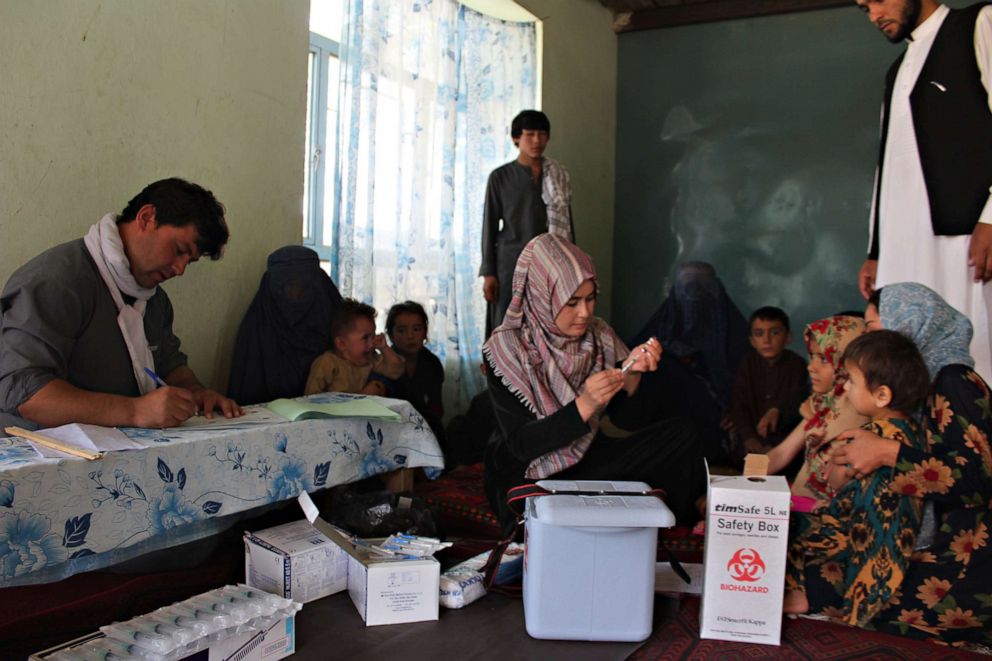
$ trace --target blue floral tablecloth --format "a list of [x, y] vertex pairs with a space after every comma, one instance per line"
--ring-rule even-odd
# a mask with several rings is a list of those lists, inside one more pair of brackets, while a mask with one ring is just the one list
[[[310, 492], [405, 467], [423, 467], [432, 478], [443, 468], [443, 455], [433, 434], [417, 411], [405, 401], [371, 398], [400, 414], [402, 422], [351, 418], [315, 419], [230, 430], [158, 430], [121, 428], [128, 437], [146, 446], [142, 449], [108, 452], [99, 460], [42, 458], [21, 438], [0, 438], [0, 587], [56, 581], [79, 572], [101, 568], [152, 551], [202, 538], [230, 526], [230, 515], [295, 497], [303, 490]], [[363, 396], [327, 393], [307, 398], [317, 403]]]

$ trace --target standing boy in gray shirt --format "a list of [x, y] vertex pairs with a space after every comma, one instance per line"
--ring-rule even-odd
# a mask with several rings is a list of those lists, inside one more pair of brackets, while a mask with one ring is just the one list
[[550, 122], [544, 113], [534, 110], [525, 110], [518, 114], [511, 123], [511, 138], [519, 150], [518, 158], [494, 170], [490, 175], [487, 185], [482, 233], [482, 259], [479, 274], [484, 278], [483, 291], [487, 304], [486, 339], [502, 321], [510, 302], [512, 279], [517, 259], [524, 246], [538, 234], [549, 232], [574, 242], [574, 232], [570, 210], [571, 190], [567, 171], [555, 161], [543, 155], [550, 137]]

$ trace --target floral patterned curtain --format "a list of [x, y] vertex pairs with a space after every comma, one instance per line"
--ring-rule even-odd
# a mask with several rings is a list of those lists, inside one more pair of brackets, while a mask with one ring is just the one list
[[485, 312], [478, 272], [485, 183], [491, 170], [516, 156], [508, 131], [512, 117], [522, 109], [536, 107], [536, 25], [501, 21], [467, 9], [454, 0], [351, 0], [343, 43], [338, 135], [340, 204], [330, 271], [342, 294], [370, 303], [379, 310], [380, 326], [390, 305], [408, 299], [422, 303], [430, 315], [428, 345], [446, 367], [445, 400], [447, 412], [465, 410], [468, 399], [485, 386], [480, 368]]

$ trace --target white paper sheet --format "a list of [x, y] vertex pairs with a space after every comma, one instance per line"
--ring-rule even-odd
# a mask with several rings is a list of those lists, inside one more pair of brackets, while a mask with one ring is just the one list
[[[58, 427], [38, 430], [39, 433], [87, 451], [100, 452], [119, 450], [140, 449], [144, 446], [130, 439], [122, 432], [115, 428], [87, 424], [72, 423]], [[31, 443], [40, 454], [45, 457], [56, 458], [73, 457], [75, 456], [40, 444]]]

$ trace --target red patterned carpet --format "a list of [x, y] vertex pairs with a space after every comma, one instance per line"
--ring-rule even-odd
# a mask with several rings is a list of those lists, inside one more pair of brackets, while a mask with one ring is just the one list
[[436, 508], [440, 518], [440, 526], [450, 536], [487, 539], [498, 539], [500, 532], [498, 522], [492, 513], [483, 486], [483, 467], [481, 463], [473, 465], [460, 467], [446, 473], [439, 480], [419, 482], [415, 485], [415, 493], [425, 499], [428, 504]]

